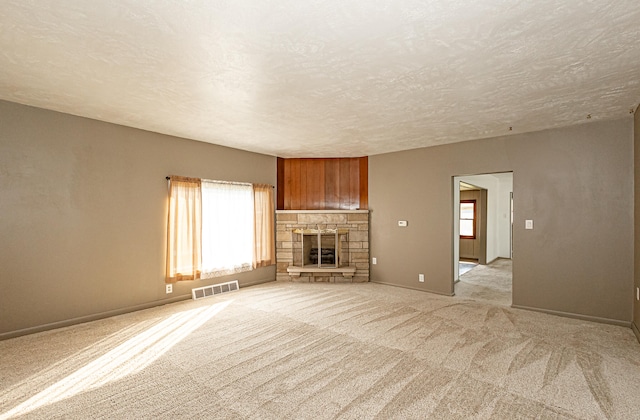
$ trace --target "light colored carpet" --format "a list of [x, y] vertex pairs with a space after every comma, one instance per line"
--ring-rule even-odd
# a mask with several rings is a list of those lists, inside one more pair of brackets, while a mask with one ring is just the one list
[[631, 419], [640, 417], [640, 346], [630, 329], [581, 321], [377, 284], [328, 284], [272, 283], [198, 301], [187, 301], [103, 320], [0, 342], [0, 419], [21, 416], [25, 418], [229, 418], [268, 419], [301, 418], [387, 418], [483, 419], [550, 418], [557, 419], [598, 418]]
[[512, 260], [508, 259], [499, 259], [488, 265], [478, 265], [458, 277], [460, 281], [455, 284], [455, 295], [464, 299], [470, 299], [503, 306], [510, 306], [512, 302]]

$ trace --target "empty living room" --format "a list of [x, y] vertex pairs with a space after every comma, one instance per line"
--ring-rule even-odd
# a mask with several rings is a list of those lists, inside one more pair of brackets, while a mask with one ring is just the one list
[[[579, 2], [481, 0], [477, 2], [353, 1], [145, 1], [5, 0], [0, 9], [0, 419], [98, 418], [343, 419], [538, 419], [640, 419], [640, 3], [628, 0]], [[464, 258], [469, 272], [458, 271]]]

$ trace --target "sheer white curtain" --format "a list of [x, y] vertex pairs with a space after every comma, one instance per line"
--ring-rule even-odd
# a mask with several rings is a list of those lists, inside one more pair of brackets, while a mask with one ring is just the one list
[[254, 224], [253, 207], [253, 187], [249, 184], [240, 184], [202, 180], [202, 214], [207, 216], [202, 218], [202, 278], [206, 278], [252, 270]]

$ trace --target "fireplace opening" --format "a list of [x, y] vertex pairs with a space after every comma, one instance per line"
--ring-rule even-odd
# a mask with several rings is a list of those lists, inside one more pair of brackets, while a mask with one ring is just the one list
[[342, 248], [343, 242], [346, 243], [347, 239], [346, 232], [329, 229], [308, 229], [299, 231], [302, 244], [301, 255], [302, 259], [301, 262], [303, 267], [333, 268], [338, 267], [343, 263], [344, 256], [340, 253]]
[[335, 265], [335, 248], [320, 248], [320, 257], [318, 248], [311, 248], [309, 252], [309, 262], [312, 264], [318, 264], [318, 260], [320, 259], [320, 264], [324, 265], [328, 264], [331, 265]]

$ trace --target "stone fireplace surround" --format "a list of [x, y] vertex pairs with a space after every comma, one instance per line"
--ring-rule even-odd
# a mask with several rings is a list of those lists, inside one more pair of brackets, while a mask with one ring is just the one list
[[[276, 210], [276, 257], [277, 265], [276, 280], [283, 281], [326, 282], [369, 282], [369, 210]], [[330, 269], [318, 269], [306, 271], [302, 266], [302, 240], [301, 235], [293, 232], [302, 229], [348, 229], [347, 241], [342, 244], [343, 262], [342, 267]]]

